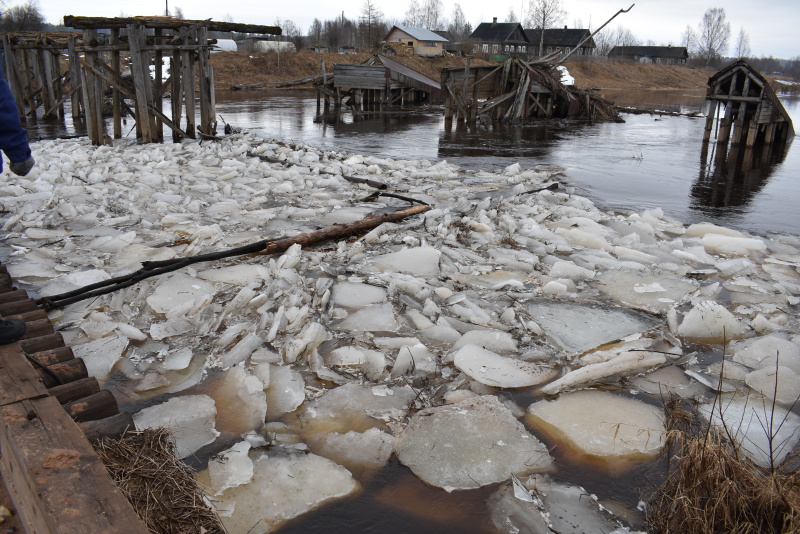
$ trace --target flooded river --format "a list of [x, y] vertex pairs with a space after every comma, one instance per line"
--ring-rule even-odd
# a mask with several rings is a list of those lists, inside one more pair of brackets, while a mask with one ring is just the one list
[[[445, 160], [473, 170], [497, 170], [517, 162], [524, 166], [551, 164], [566, 168], [563, 179], [605, 208], [625, 210], [659, 207], [685, 224], [708, 221], [758, 234], [781, 233], [800, 234], [800, 219], [794, 213], [800, 196], [800, 153], [790, 146], [784, 153], [756, 162], [748, 171], [730, 161], [719, 161], [712, 152], [704, 153], [702, 143], [704, 118], [661, 114], [624, 114], [625, 123], [588, 124], [570, 121], [510, 126], [447, 127], [438, 109], [428, 113], [399, 111], [357, 118], [345, 111], [337, 118], [319, 119], [313, 91], [275, 91], [267, 93], [219, 93], [217, 109], [220, 120], [239, 128], [262, 130], [278, 140], [308, 144], [326, 149], [404, 159]], [[661, 111], [687, 113], [704, 111], [704, 91], [605, 91], [604, 96], [623, 106], [644, 107]], [[82, 133], [81, 126], [74, 127], [68, 118], [66, 125], [28, 123], [32, 139]], [[783, 103], [796, 121], [800, 114], [800, 97], [783, 97]], [[133, 123], [130, 119], [123, 129], [130, 136]]]

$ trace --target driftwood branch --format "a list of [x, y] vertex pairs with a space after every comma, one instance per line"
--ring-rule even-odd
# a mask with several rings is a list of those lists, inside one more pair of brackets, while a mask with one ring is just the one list
[[192, 264], [251, 254], [274, 254], [283, 252], [296, 243], [305, 246], [336, 239], [339, 239], [366, 231], [385, 223], [398, 221], [431, 210], [430, 205], [421, 205], [365, 218], [351, 223], [339, 224], [294, 236], [268, 240], [264, 240], [237, 248], [190, 257], [159, 261], [143, 262], [141, 269], [133, 273], [93, 284], [62, 294], [41, 298], [35, 302], [47, 311], [87, 299], [96, 297], [129, 287], [147, 278], [175, 271]]
[[562, 64], [577, 50], [586, 42], [599, 32], [615, 18], [620, 14], [629, 12], [633, 8], [635, 4], [631, 4], [631, 6], [627, 9], [621, 9], [616, 13], [595, 31], [589, 35], [585, 37], [567, 54], [556, 63], [558, 65]]

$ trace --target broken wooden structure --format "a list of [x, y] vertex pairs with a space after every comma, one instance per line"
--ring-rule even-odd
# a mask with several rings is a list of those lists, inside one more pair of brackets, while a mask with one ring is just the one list
[[334, 64], [333, 75], [329, 78], [323, 67], [323, 81], [315, 85], [319, 101], [324, 96], [326, 110], [332, 105], [338, 109], [345, 101], [356, 110], [362, 110], [366, 107], [376, 106], [381, 108], [384, 106], [441, 102], [441, 90], [439, 82], [394, 60], [382, 55], [375, 55], [363, 64]]
[[118, 436], [133, 425], [131, 414], [120, 414], [116, 399], [109, 391], [101, 389], [97, 379], [89, 376], [83, 359], [76, 358], [59, 333], [54, 331], [46, 312], [38, 307], [25, 291], [14, 288], [5, 266], [0, 265], [0, 318], [24, 320], [28, 326], [25, 337], [18, 342], [0, 346], [0, 473], [27, 532], [47, 534], [85, 532], [147, 534], [148, 530], [139, 519], [128, 501], [112, 481], [88, 440], [101, 436]]
[[549, 64], [526, 62], [518, 58], [510, 58], [498, 66], [470, 66], [468, 61], [465, 68], [442, 68], [441, 86], [445, 95], [445, 119], [475, 123], [479, 117], [494, 122], [511, 123], [526, 119], [583, 118], [594, 120], [618, 120], [618, 114], [612, 103], [588, 92], [561, 83], [561, 72]]
[[743, 144], [746, 149], [751, 149], [757, 145], [762, 144], [767, 147], [784, 145], [795, 133], [791, 119], [767, 79], [745, 61], [740, 59], [718, 72], [709, 79], [706, 99], [710, 101], [711, 105], [705, 126], [703, 141], [708, 142], [711, 137], [712, 131], [716, 129], [716, 140], [718, 147], [727, 149], [728, 143], [735, 148]]
[[[84, 118], [91, 141], [94, 145], [111, 144], [111, 138], [106, 131], [105, 115], [112, 114], [113, 138], [122, 138], [122, 118], [126, 113], [136, 117], [136, 138], [143, 142], [163, 141], [163, 125], [171, 129], [173, 141], [196, 137], [196, 130], [202, 135], [215, 135], [217, 125], [213, 70], [209, 62], [210, 50], [215, 41], [209, 38], [209, 31], [230, 31], [278, 35], [282, 32], [278, 27], [221, 22], [174, 19], [170, 17], [139, 17], [103, 18], [66, 16], [63, 23], [82, 32], [76, 33], [6, 35], [3, 40], [4, 72], [19, 106], [20, 115], [33, 115], [39, 107], [44, 107], [44, 118], [52, 118], [56, 112], [63, 117], [63, 102], [72, 97], [72, 118]], [[123, 76], [123, 62], [129, 66], [131, 76]], [[170, 111], [163, 112], [167, 94], [170, 101]], [[164, 79], [164, 66], [167, 59], [169, 78]], [[107, 93], [111, 94], [110, 106], [104, 101]], [[62, 74], [62, 62], [68, 67]], [[201, 119], [195, 122], [198, 111]]]

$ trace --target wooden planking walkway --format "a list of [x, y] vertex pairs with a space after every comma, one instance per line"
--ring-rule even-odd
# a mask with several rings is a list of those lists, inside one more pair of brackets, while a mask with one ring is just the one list
[[[93, 432], [97, 429], [120, 431], [130, 425], [130, 416], [118, 413], [116, 402], [109, 392], [100, 390], [96, 380], [87, 376], [82, 360], [76, 359], [59, 334], [54, 332], [45, 313], [38, 309], [24, 291], [15, 290], [4, 266], [0, 266], [0, 313], [5, 318], [21, 318], [29, 327], [24, 340], [0, 347], [0, 473], [28, 534], [95, 533], [145, 534], [149, 531], [138, 518], [130, 504], [110, 478], [104, 466], [95, 453], [84, 432]], [[92, 420], [82, 429], [75, 421]], [[35, 369], [29, 358], [38, 362]]]

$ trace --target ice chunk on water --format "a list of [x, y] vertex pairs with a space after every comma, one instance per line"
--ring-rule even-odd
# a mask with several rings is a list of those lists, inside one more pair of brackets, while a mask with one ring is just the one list
[[164, 322], [159, 322], [151, 324], [149, 331], [151, 338], [155, 340], [162, 340], [171, 337], [177, 336], [191, 331], [194, 327], [188, 320], [171, 320]]
[[220, 509], [234, 509], [230, 517], [222, 517], [222, 522], [228, 534], [251, 534], [269, 532], [287, 520], [300, 515], [326, 502], [348, 495], [357, 489], [358, 484], [346, 469], [325, 458], [312, 454], [298, 454], [287, 456], [271, 456], [262, 456], [253, 462], [254, 474], [251, 482], [226, 490], [221, 497], [214, 499], [214, 506]]
[[40, 292], [41, 296], [52, 296], [67, 292], [110, 279], [111, 277], [107, 272], [101, 269], [91, 269], [93, 270], [78, 271], [62, 276], [50, 281], [43, 286]]
[[581, 487], [556, 483], [552, 481], [546, 476], [538, 476], [528, 485], [532, 487], [531, 502], [520, 500], [516, 495], [512, 486], [504, 486], [489, 498], [488, 504], [492, 521], [501, 533], [555, 534], [602, 533], [616, 532], [616, 527], [609, 513], [597, 502], [597, 498]]
[[303, 409], [298, 415], [304, 431], [310, 434], [322, 432], [336, 432], [345, 433], [349, 431], [363, 432], [370, 428], [385, 428], [381, 420], [376, 418], [382, 415], [404, 417], [407, 412], [409, 403], [416, 397], [416, 393], [409, 387], [388, 388], [383, 387], [379, 390], [354, 384], [347, 384], [328, 391], [320, 397], [305, 404]]
[[315, 452], [344, 466], [350, 470], [377, 469], [387, 464], [394, 450], [395, 437], [376, 428], [371, 428], [362, 433], [352, 431], [342, 434], [336, 432], [325, 435], [313, 448]]
[[168, 370], [181, 370], [187, 368], [191, 362], [193, 355], [192, 349], [188, 347], [184, 347], [174, 352], [170, 353], [164, 358], [163, 369]]
[[264, 342], [262, 338], [256, 334], [250, 333], [243, 338], [229, 351], [222, 355], [220, 359], [223, 369], [226, 369], [243, 361], [249, 357], [256, 350], [263, 346]]
[[284, 347], [283, 359], [288, 363], [293, 363], [303, 356], [307, 355], [316, 349], [326, 340], [330, 337], [329, 332], [320, 324], [316, 322], [310, 322], [304, 329], [301, 335], [291, 339]]
[[724, 339], [730, 340], [745, 337], [750, 333], [749, 328], [739, 320], [721, 304], [713, 301], [701, 301], [696, 304], [684, 317], [678, 328], [678, 336], [702, 340], [711, 342]]
[[206, 270], [197, 273], [197, 278], [210, 282], [220, 282], [235, 285], [244, 286], [262, 280], [269, 280], [270, 276], [268, 268], [262, 265], [235, 265], [226, 267]]
[[383, 304], [377, 304], [365, 307], [349, 315], [334, 327], [337, 331], [393, 331], [397, 330], [398, 326], [393, 309], [392, 304], [387, 303]]
[[432, 376], [436, 373], [437, 367], [437, 360], [436, 355], [432, 353], [422, 343], [418, 343], [411, 345], [404, 345], [399, 350], [391, 373], [392, 379], [409, 373], [418, 376]]
[[650, 316], [625, 309], [542, 300], [528, 306], [528, 311], [552, 342], [569, 354], [580, 354], [601, 345], [632, 334], [648, 330], [659, 324], [658, 320]]
[[282, 366], [269, 364], [270, 368], [269, 374], [270, 380], [269, 387], [266, 391], [268, 412], [269, 417], [276, 417], [293, 411], [305, 401], [305, 383], [301, 374], [287, 366]]
[[208, 464], [208, 473], [211, 483], [211, 490], [217, 495], [221, 494], [224, 490], [247, 483], [252, 479], [254, 472], [253, 463], [247, 454], [251, 447], [250, 442], [242, 441], [212, 457]]
[[768, 398], [774, 398], [780, 403], [786, 406], [791, 406], [800, 396], [800, 376], [795, 371], [788, 367], [778, 366], [777, 368], [773, 367], [764, 367], [755, 371], [748, 373], [745, 380], [748, 386], [761, 393]]
[[555, 394], [570, 388], [595, 382], [601, 379], [617, 375], [639, 373], [665, 363], [666, 358], [663, 354], [641, 351], [643, 352], [625, 352], [607, 361], [590, 364], [572, 371], [555, 381], [542, 387], [541, 392], [548, 394]]
[[336, 366], [359, 369], [369, 380], [379, 380], [385, 370], [387, 363], [386, 358], [382, 352], [362, 348], [355, 346], [345, 346], [332, 350], [325, 363], [330, 367], [338, 367]]
[[630, 385], [637, 390], [662, 398], [669, 394], [673, 394], [683, 398], [701, 398], [705, 393], [704, 389], [699, 383], [690, 382], [683, 370], [675, 365], [665, 367], [649, 373], [643, 376], [636, 377], [630, 380]]
[[241, 434], [253, 429], [260, 429], [266, 420], [267, 402], [262, 382], [255, 376], [248, 373], [244, 368], [242, 363], [229, 369], [224, 378], [216, 383], [216, 387], [211, 393], [218, 407], [218, 425], [221, 430]]
[[670, 309], [680, 303], [691, 293], [699, 287], [697, 283], [668, 273], [653, 271], [643, 271], [624, 269], [617, 270], [607, 270], [600, 273], [595, 282], [595, 286], [624, 305], [655, 313], [665, 313]]
[[762, 252], [767, 250], [766, 245], [762, 239], [758, 238], [739, 237], [720, 235], [721, 234], [708, 233], [702, 237], [701, 242], [706, 249], [722, 254], [733, 255], [745, 255], [755, 251]]
[[356, 308], [362, 308], [367, 305], [384, 302], [386, 299], [386, 290], [380, 287], [362, 283], [340, 282], [333, 286], [332, 294], [334, 303], [340, 306]]
[[482, 396], [465, 400], [455, 404], [422, 410], [413, 416], [408, 426], [397, 439], [395, 446], [399, 460], [427, 483], [451, 491], [458, 489], [471, 489], [506, 480], [510, 473], [527, 473], [548, 471], [552, 466], [552, 460], [545, 446], [529, 433], [505, 406], [495, 396]]
[[466, 345], [455, 354], [454, 362], [456, 367], [475, 380], [483, 384], [496, 387], [507, 388], [525, 387], [542, 383], [552, 379], [558, 374], [557, 370], [551, 367], [518, 360], [513, 358], [501, 356], [495, 353], [475, 345]]
[[[779, 406], [773, 406], [771, 401], [753, 395], [747, 396], [736, 395], [722, 397], [714, 403], [708, 402], [699, 407], [700, 413], [718, 427], [726, 426], [725, 433], [737, 441], [743, 451], [758, 465], [764, 468], [778, 467], [800, 441], [800, 417]], [[769, 434], [766, 429], [773, 429], [773, 435]], [[771, 456], [775, 465], [771, 465]]]
[[132, 416], [137, 430], [152, 428], [166, 427], [173, 435], [176, 445], [176, 457], [184, 458], [192, 454], [204, 446], [214, 441], [219, 434], [215, 428], [216, 406], [214, 400], [206, 395], [188, 395], [190, 396], [175, 397], [164, 403], [145, 408]]
[[406, 249], [396, 252], [375, 257], [371, 260], [370, 265], [373, 271], [390, 271], [415, 275], [425, 277], [436, 277], [439, 273], [439, 259], [441, 255], [440, 251], [432, 247], [424, 246]]
[[559, 260], [553, 264], [549, 272], [549, 276], [556, 278], [566, 278], [577, 281], [589, 280], [595, 276], [595, 271], [581, 267], [570, 261]]
[[563, 444], [591, 458], [596, 458], [612, 464], [624, 461], [652, 459], [662, 450], [665, 438], [665, 429], [663, 423], [663, 414], [660, 408], [632, 399], [601, 391], [580, 391], [560, 395], [557, 399], [550, 401], [538, 401], [528, 408], [531, 422], [538, 428]]
[[128, 338], [124, 336], [114, 336], [101, 338], [81, 345], [73, 346], [72, 349], [75, 357], [83, 359], [89, 375], [101, 380], [105, 380], [116, 362], [121, 358], [123, 353], [127, 347], [129, 342]]
[[463, 334], [451, 349], [456, 351], [467, 345], [475, 345], [496, 353], [503, 354], [513, 353], [517, 352], [517, 344], [515, 339], [510, 333], [493, 330], [472, 330]]
[[162, 280], [156, 288], [152, 295], [147, 297], [147, 302], [154, 311], [158, 313], [166, 313], [177, 306], [188, 303], [196, 299], [196, 298], [215, 294], [215, 289], [213, 284], [185, 274], [177, 273], [170, 277]]
[[775, 368], [776, 359], [781, 366], [791, 367], [796, 373], [800, 373], [800, 345], [776, 335], [769, 335], [757, 339], [745, 347], [733, 353], [733, 361], [754, 369], [763, 368]]

